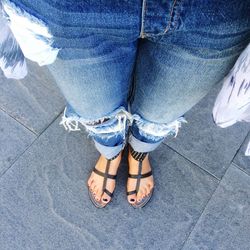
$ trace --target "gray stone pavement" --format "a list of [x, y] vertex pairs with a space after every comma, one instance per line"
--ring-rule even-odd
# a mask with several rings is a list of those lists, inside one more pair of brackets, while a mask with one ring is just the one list
[[156, 183], [154, 195], [150, 203], [144, 209], [134, 210], [126, 201], [125, 188], [127, 171], [125, 156], [118, 173], [118, 179], [114, 199], [105, 209], [96, 209], [89, 200], [86, 185], [86, 181], [98, 156], [93, 144], [84, 131], [67, 133], [59, 123], [66, 102], [46, 68], [29, 63], [29, 76], [19, 81], [6, 79], [0, 74], [0, 250], [39, 249], [181, 249], [242, 250], [250, 250], [250, 157], [243, 156], [247, 141], [250, 137], [250, 126], [246, 123], [239, 123], [229, 128], [221, 129], [213, 123], [211, 115], [212, 106], [220, 85], [216, 86], [206, 97], [186, 114], [188, 124], [184, 124], [176, 138], [167, 137], [162, 145], [150, 155]]

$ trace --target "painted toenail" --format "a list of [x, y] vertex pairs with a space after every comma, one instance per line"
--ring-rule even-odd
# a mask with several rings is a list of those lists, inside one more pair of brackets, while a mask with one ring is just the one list
[[105, 202], [107, 202], [109, 200], [105, 198], [105, 199], [102, 200]]
[[131, 202], [134, 202], [136, 200], [134, 199], [130, 199]]

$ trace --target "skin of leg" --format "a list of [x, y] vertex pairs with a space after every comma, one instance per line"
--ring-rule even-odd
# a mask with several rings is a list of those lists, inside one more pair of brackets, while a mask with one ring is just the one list
[[[89, 121], [94, 121], [104, 117], [109, 117], [112, 112], [120, 107], [127, 108], [127, 100], [137, 49], [137, 41], [140, 30], [140, 23], [141, 5], [140, 1], [126, 1], [108, 2], [104, 5], [99, 0], [90, 4], [87, 2], [80, 2], [80, 13], [77, 2], [73, 4], [67, 3], [59, 6], [65, 10], [51, 15], [53, 21], [48, 23], [54, 37], [54, 45], [61, 48], [57, 59], [53, 64], [49, 65], [49, 69], [55, 78], [59, 88], [69, 104], [74, 110], [77, 115]], [[100, 194], [100, 186], [103, 182], [104, 178], [92, 173], [88, 182], [97, 194], [97, 199], [101, 199]], [[98, 148], [101, 155], [96, 164], [96, 168], [102, 171], [107, 161], [102, 153]], [[105, 146], [110, 146], [109, 139], [105, 139], [101, 130], [102, 124], [100, 124], [100, 134], [99, 139], [95, 135], [94, 138], [100, 143], [105, 142]], [[119, 157], [111, 162], [110, 172], [115, 174], [121, 158]], [[31, 6], [42, 16], [43, 10], [43, 6], [40, 2]], [[107, 184], [107, 189], [113, 191], [115, 181], [108, 179]], [[64, 25], [55, 25], [54, 18], [60, 24], [63, 20]], [[64, 16], [69, 8], [71, 11], [66, 18]], [[50, 13], [47, 14], [46, 20], [50, 20]]]
[[[246, 14], [250, 7], [250, 1], [247, 1], [236, 7], [233, 1], [216, 1], [209, 1], [209, 4], [199, 3], [188, 3], [184, 0], [182, 8], [180, 8], [175, 22], [170, 24], [170, 29], [160, 36], [155, 36], [151, 34], [145, 34], [146, 38], [139, 41], [134, 81], [134, 90], [131, 108], [131, 112], [138, 115], [149, 123], [167, 124], [182, 116], [207, 94], [210, 89], [217, 83], [221, 81], [231, 68], [239, 55], [249, 42], [250, 38], [249, 26], [250, 22], [250, 16]], [[151, 141], [158, 133], [152, 129], [152, 133], [146, 134], [138, 124], [138, 129], [143, 132], [140, 139], [144, 142]], [[128, 189], [132, 191], [136, 181], [128, 178]], [[135, 166], [131, 164], [129, 164], [129, 172]], [[143, 164], [143, 166], [150, 163], [146, 160]], [[151, 182], [149, 177], [143, 181]], [[138, 194], [136, 199], [141, 198], [141, 194]]]

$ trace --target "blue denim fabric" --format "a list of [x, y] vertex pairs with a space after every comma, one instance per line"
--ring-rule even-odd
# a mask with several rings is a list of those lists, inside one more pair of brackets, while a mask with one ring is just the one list
[[[109, 159], [123, 148], [127, 140], [136, 151], [147, 152], [154, 150], [164, 139], [167, 135], [171, 134], [176, 136], [183, 120], [183, 115], [208, 93], [208, 91], [226, 75], [234, 64], [238, 56], [250, 41], [250, 0], [241, 1], [225, 0], [199, 0], [195, 1], [179, 0], [172, 0], [160, 1], [154, 0], [132, 1], [80, 1], [12, 0], [4, 0], [3, 3], [19, 10], [18, 15], [27, 16], [31, 23], [39, 20], [47, 27], [52, 37], [47, 44], [51, 50], [59, 50], [55, 60], [48, 66], [67, 101], [63, 118], [61, 123], [70, 131], [79, 129], [78, 124], [83, 125], [92, 137], [98, 150]], [[32, 60], [32, 56], [27, 49], [24, 55]], [[39, 32], [38, 40], [48, 41]]]

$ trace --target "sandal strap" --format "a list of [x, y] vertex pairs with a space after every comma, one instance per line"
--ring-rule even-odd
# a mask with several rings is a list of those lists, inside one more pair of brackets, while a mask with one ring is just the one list
[[135, 179], [140, 178], [144, 178], [148, 177], [152, 175], [152, 170], [149, 171], [149, 172], [139, 175], [132, 174], [128, 174], [128, 177], [131, 178], [137, 178]]
[[116, 179], [116, 176], [118, 175], [113, 175], [104, 173], [95, 168], [94, 167], [93, 172], [94, 172], [99, 175], [105, 178], [105, 177], [108, 178], [112, 179]]
[[118, 154], [111, 158], [110, 159], [106, 158], [107, 159], [107, 163], [106, 166], [105, 171], [104, 173], [95, 168], [93, 169], [93, 173], [94, 172], [99, 175], [105, 178], [113, 179], [117, 179], [116, 178], [117, 175], [112, 175], [107, 172], [109, 172], [110, 162], [111, 161], [118, 157], [120, 153], [118, 153]]
[[138, 192], [135, 190], [131, 191], [127, 191], [127, 195], [137, 194], [136, 193]]
[[113, 197], [113, 193], [112, 193], [108, 190], [106, 188], [102, 191], [104, 192], [109, 196], [110, 196], [111, 199]]
[[146, 152], [139, 152], [135, 151], [130, 145], [131, 154], [134, 159], [138, 161], [138, 174], [128, 174], [128, 177], [137, 179], [136, 180], [136, 186], [135, 190], [127, 192], [127, 195], [137, 194], [139, 190], [141, 179], [144, 178], [148, 177], [152, 175], [152, 170], [149, 171], [149, 172], [142, 174], [142, 161], [144, 160], [148, 153]]
[[108, 178], [112, 179], [116, 179], [116, 175], [113, 175], [109, 174], [109, 170], [111, 161], [118, 157], [120, 153], [120, 151], [118, 154], [113, 157], [109, 159], [107, 159], [107, 165], [106, 163], [105, 173], [103, 173], [100, 171], [99, 170], [95, 172], [98, 172], [98, 174], [104, 177], [102, 189], [103, 193], [104, 192], [110, 196], [112, 199], [113, 193], [114, 192], [110, 192], [110, 191], [106, 189], [107, 181]]
[[139, 191], [139, 188], [141, 180], [142, 165], [142, 161], [139, 161], [138, 172], [138, 178], [136, 180], [136, 189], [135, 187], [136, 193]]

